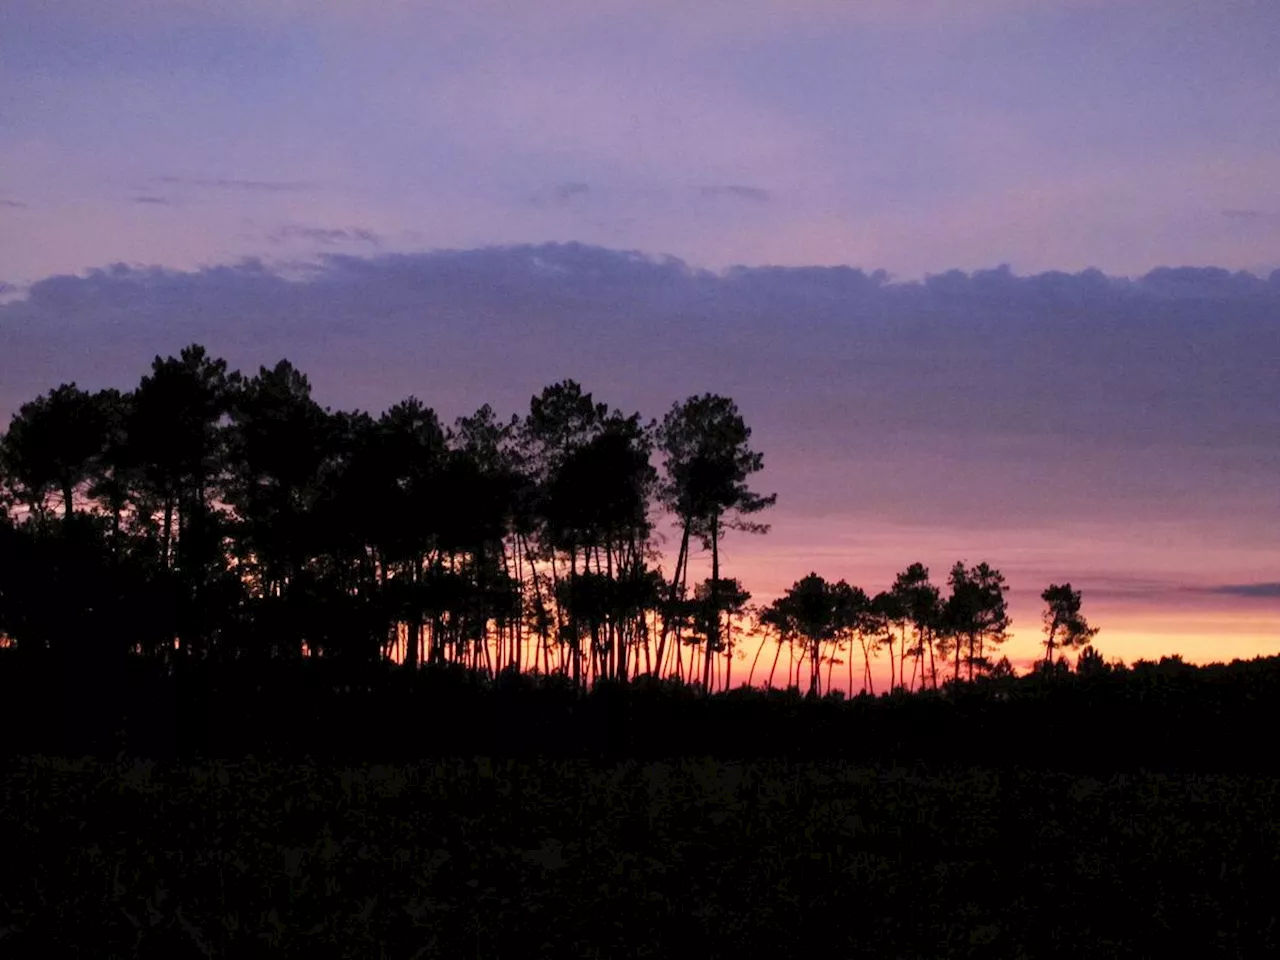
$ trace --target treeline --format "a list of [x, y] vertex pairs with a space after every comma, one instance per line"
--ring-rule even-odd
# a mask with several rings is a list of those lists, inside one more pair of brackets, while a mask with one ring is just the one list
[[[680, 678], [709, 692], [731, 689], [736, 648], [747, 633], [776, 641], [764, 683], [773, 686], [784, 647], [792, 682], [816, 696], [832, 688], [840, 664], [849, 688], [874, 689], [872, 661], [887, 652], [891, 688], [922, 689], [1012, 670], [994, 656], [1009, 628], [1003, 575], [985, 563], [951, 569], [945, 599], [923, 565], [912, 564], [879, 596], [811, 574], [766, 608], [755, 607], [742, 583], [720, 574], [726, 532], [766, 533], [757, 517], [776, 500], [749, 485], [764, 463], [733, 400], [707, 393], [674, 404], [659, 423], [599, 403], [572, 380], [554, 384], [532, 398], [526, 415], [503, 420], [487, 405], [446, 427], [433, 410], [412, 396], [379, 415], [323, 409], [313, 398], [307, 377], [286, 361], [246, 377], [194, 344], [175, 357], [157, 358], [134, 390], [88, 392], [66, 383], [20, 407], [0, 441], [0, 558], [0, 638], [25, 654], [92, 664], [134, 655], [161, 663], [294, 661], [314, 657], [352, 667], [394, 659], [412, 670], [423, 664], [460, 665], [489, 677], [508, 672], [565, 676], [583, 692], [596, 680], [630, 681], [641, 675]], [[1069, 584], [1046, 590], [1046, 659], [1093, 636]], [[674, 566], [661, 567], [654, 529], [665, 517], [679, 534]], [[691, 560], [699, 548], [709, 555], [710, 577], [690, 583]], [[761, 645], [746, 678], [754, 683]]]
[[[699, 676], [708, 691], [720, 680], [711, 665], [732, 655], [734, 618], [743, 616], [747, 595], [739, 583], [719, 577], [721, 546], [726, 530], [766, 531], [749, 518], [774, 502], [747, 485], [764, 460], [749, 447], [750, 431], [731, 399], [704, 394], [674, 405], [660, 424], [611, 408], [567, 380], [533, 397], [526, 417], [502, 420], [487, 406], [447, 427], [414, 396], [379, 415], [323, 409], [312, 397], [308, 378], [286, 361], [246, 377], [194, 345], [176, 357], [158, 358], [133, 392], [86, 392], [68, 383], [22, 406], [0, 443], [0, 478], [7, 500], [0, 545], [6, 564], [0, 588], [0, 632], [21, 650], [99, 658], [130, 653], [164, 661], [258, 661], [312, 657], [362, 665], [395, 655], [407, 665], [456, 663], [492, 676], [505, 670], [562, 674], [584, 689], [595, 678], [625, 679], [644, 673]], [[663, 510], [676, 522], [681, 538], [674, 570], [656, 567], [654, 525]], [[690, 557], [697, 545], [711, 551], [711, 579], [689, 584]]]
[[[1097, 653], [1077, 589], [1057, 583], [1043, 591], [1044, 658], [1022, 677], [999, 652], [1010, 629], [1004, 577], [987, 563], [953, 565], [944, 588], [913, 563], [881, 594], [809, 574], [768, 605], [754, 605], [742, 583], [720, 575], [726, 532], [765, 533], [759, 517], [775, 500], [751, 487], [764, 462], [734, 402], [708, 393], [675, 403], [660, 422], [608, 407], [571, 380], [546, 387], [523, 416], [502, 420], [487, 406], [449, 426], [412, 396], [378, 416], [325, 409], [313, 400], [307, 378], [285, 361], [246, 377], [195, 345], [154, 364], [134, 390], [87, 392], [67, 383], [20, 407], [0, 441], [0, 718], [6, 750], [213, 755], [253, 752], [412, 756], [435, 751], [791, 755], [1028, 757], [1014, 742], [1030, 733], [1083, 756], [1232, 756], [1233, 742], [1280, 719], [1275, 661], [1193, 669], [1175, 658], [1128, 668]], [[678, 533], [673, 566], [661, 566], [655, 527], [666, 518]], [[745, 636], [765, 638], [743, 675], [732, 672]], [[876, 697], [873, 663], [888, 659], [889, 688]], [[699, 549], [709, 561], [709, 578], [690, 574]], [[836, 680], [864, 693], [847, 700]]]

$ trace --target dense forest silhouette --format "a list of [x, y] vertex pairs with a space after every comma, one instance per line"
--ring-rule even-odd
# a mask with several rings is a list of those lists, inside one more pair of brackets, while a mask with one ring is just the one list
[[[533, 396], [527, 414], [502, 420], [488, 405], [449, 426], [414, 396], [375, 416], [320, 407], [305, 375], [285, 361], [246, 377], [195, 344], [154, 364], [134, 390], [87, 392], [67, 383], [20, 407], [0, 441], [0, 680], [9, 750], [216, 754], [247, 751], [345, 755], [528, 751], [864, 755], [1077, 763], [1259, 763], [1243, 738], [1275, 718], [1277, 660], [1197, 668], [1174, 657], [1128, 667], [1097, 652], [1079, 591], [1058, 583], [1044, 589], [1044, 657], [1023, 677], [999, 653], [1010, 628], [1004, 576], [986, 563], [953, 565], [942, 591], [923, 564], [911, 564], [879, 595], [811, 573], [768, 605], [754, 605], [745, 584], [720, 574], [728, 533], [763, 534], [775, 496], [752, 489], [764, 460], [733, 400], [706, 393], [675, 403], [659, 422], [611, 408], [568, 380]], [[662, 565], [657, 530], [666, 521], [677, 531], [674, 565]], [[710, 577], [690, 582], [691, 560], [698, 549], [709, 555]], [[733, 672], [744, 638], [762, 636], [756, 655]], [[888, 661], [888, 690], [875, 691], [875, 662]]]

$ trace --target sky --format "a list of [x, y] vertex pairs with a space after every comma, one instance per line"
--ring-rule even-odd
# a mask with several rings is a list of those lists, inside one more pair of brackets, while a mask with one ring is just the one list
[[780, 494], [769, 535], [728, 539], [725, 569], [765, 601], [811, 570], [879, 590], [912, 561], [926, 562], [939, 582], [955, 560], [992, 562], [1012, 584], [1015, 662], [1035, 655], [1041, 589], [1064, 579], [1081, 589], [1103, 653], [1128, 659], [1177, 652], [1197, 662], [1275, 652], [1280, 643], [1280, 384], [1280, 70], [1280, 7], [1268, 0], [967, 0], [736, 0], [732, 2], [261, 0], [6, 0], [0, 13], [0, 423], [22, 402], [62, 382], [130, 388], [155, 356], [197, 341], [247, 372], [286, 356], [310, 375], [322, 404], [378, 411], [414, 393], [450, 420], [485, 403], [518, 414], [544, 385], [571, 377], [608, 404], [654, 417], [691, 393], [725, 392], [738, 402], [766, 459], [759, 489]]

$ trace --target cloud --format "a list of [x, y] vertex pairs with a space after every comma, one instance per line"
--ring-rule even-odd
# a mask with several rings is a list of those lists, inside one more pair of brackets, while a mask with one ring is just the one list
[[1254, 598], [1280, 599], [1280, 583], [1272, 582], [1259, 582], [1257, 583], [1232, 584], [1208, 588], [1207, 592], [1221, 595]]
[[19, 209], [26, 208], [27, 204], [23, 202], [9, 199], [0, 198], [0, 207], [14, 209]]
[[[738, 400], [766, 457], [768, 482], [794, 516], [858, 515], [884, 522], [993, 529], [1009, 524], [1069, 524], [1093, 517], [1125, 523], [1206, 521], [1213, 537], [1228, 524], [1246, 539], [1280, 527], [1273, 486], [1280, 464], [1273, 413], [1280, 405], [1274, 358], [1280, 355], [1280, 272], [1268, 278], [1209, 268], [1164, 268], [1133, 279], [1089, 271], [1019, 276], [1008, 268], [947, 272], [905, 284], [855, 267], [697, 269], [678, 259], [569, 243], [365, 256], [326, 253], [301, 262], [287, 274], [257, 260], [190, 271], [121, 266], [34, 282], [22, 298], [0, 306], [0, 422], [19, 404], [65, 380], [129, 387], [152, 357], [198, 341], [243, 370], [286, 356], [307, 371], [326, 405], [379, 410], [415, 391], [450, 419], [488, 402], [507, 413], [526, 410], [529, 396], [558, 379], [573, 377], [614, 405], [660, 417], [673, 402], [698, 391], [721, 392]], [[354, 228], [293, 227], [291, 236], [319, 243], [372, 242]]]
[[722, 186], [705, 186], [698, 188], [701, 195], [705, 197], [717, 198], [723, 197], [760, 203], [768, 202], [772, 197], [770, 191], [755, 187], [739, 185], [724, 185]]
[[132, 198], [131, 202], [135, 204], [152, 205], [169, 205], [173, 202], [165, 197], [154, 195], [139, 195]]
[[1189, 604], [1202, 606], [1205, 597], [1258, 598], [1280, 598], [1280, 583], [1265, 582], [1213, 585], [1190, 582], [1185, 578], [1155, 578], [1112, 573], [1096, 574], [1079, 578], [1075, 585], [1082, 590], [1088, 599], [1103, 602], [1144, 600], [1149, 605], [1161, 604], [1183, 607]]
[[1280, 224], [1280, 212], [1252, 209], [1225, 209], [1221, 211], [1221, 216], [1227, 219], [1255, 223]]
[[315, 185], [305, 181], [278, 181], [226, 178], [192, 178], [167, 175], [150, 178], [151, 182], [179, 187], [190, 187], [204, 189], [278, 193], [283, 192], [296, 192], [314, 189]]
[[540, 207], [552, 206], [561, 207], [568, 206], [586, 197], [591, 191], [590, 185], [584, 182], [576, 181], [568, 181], [553, 185], [534, 194], [529, 201], [532, 205]]
[[553, 190], [553, 194], [557, 199], [568, 202], [574, 198], [585, 195], [591, 190], [587, 184], [579, 182], [570, 182], [557, 185]]
[[299, 239], [327, 245], [358, 243], [381, 246], [383, 240], [376, 232], [363, 228], [326, 228], [285, 225], [272, 232], [267, 239], [274, 243], [280, 243], [292, 239]]

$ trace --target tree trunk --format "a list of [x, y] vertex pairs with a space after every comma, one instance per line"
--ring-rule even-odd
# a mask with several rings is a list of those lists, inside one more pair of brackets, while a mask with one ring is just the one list
[[748, 688], [752, 685], [755, 669], [767, 638], [762, 637], [752, 664], [748, 680]]
[[726, 630], [725, 647], [726, 655], [725, 662], [726, 664], [724, 682], [724, 690], [727, 692], [730, 688], [733, 653], [732, 634], [732, 619], [727, 617], [726, 624]]
[[408, 592], [410, 605], [406, 637], [406, 649], [403, 663], [408, 672], [416, 672], [419, 662], [419, 648], [421, 641], [421, 617], [416, 599], [417, 595], [417, 588], [421, 580], [421, 560], [416, 558], [410, 571], [409, 581], [410, 585]]
[[670, 624], [683, 571], [687, 564], [688, 551], [690, 535], [690, 525], [687, 518], [684, 523], [681, 544], [669, 592], [667, 608], [663, 615], [663, 620], [657, 653], [657, 661], [661, 672], [667, 640], [670, 630]]
[[1053, 662], [1053, 653], [1055, 637], [1057, 626], [1056, 622], [1051, 625], [1047, 640], [1047, 651], [1045, 660], [1046, 666], [1051, 666]]
[[850, 636], [848, 640], [847, 667], [848, 678], [847, 693], [847, 698], [851, 699], [853, 696], [853, 661], [854, 657], [853, 640]]
[[720, 623], [719, 592], [719, 556], [718, 551], [719, 517], [716, 513], [712, 518], [712, 571], [710, 601], [712, 610], [711, 628], [706, 639], [706, 646], [703, 676], [704, 693], [710, 693], [710, 681], [711, 665], [714, 651], [719, 647]]
[[859, 637], [864, 659], [864, 681], [865, 689], [874, 696], [874, 683], [873, 674], [870, 665], [870, 651], [867, 644], [865, 635], [860, 632]]
[[780, 637], [777, 642], [774, 661], [771, 668], [767, 685], [769, 689], [772, 689], [772, 683], [778, 662], [780, 657], [782, 642]]
[[908, 652], [906, 638], [908, 633], [905, 621], [900, 628], [899, 647], [899, 685], [906, 688], [907, 684], [905, 673], [905, 663]]

